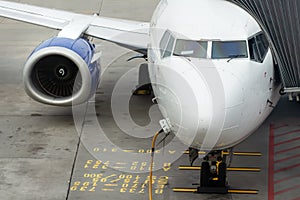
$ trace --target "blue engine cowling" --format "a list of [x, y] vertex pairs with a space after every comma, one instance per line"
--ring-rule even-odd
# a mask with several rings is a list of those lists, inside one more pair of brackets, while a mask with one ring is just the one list
[[95, 54], [95, 48], [86, 39], [80, 38], [75, 40], [67, 38], [54, 37], [43, 42], [35, 49], [29, 57], [25, 65], [23, 74], [25, 90], [30, 97], [42, 103], [59, 106], [68, 106], [74, 104], [80, 104], [86, 101], [93, 96], [97, 88], [99, 82], [100, 68], [100, 60]]

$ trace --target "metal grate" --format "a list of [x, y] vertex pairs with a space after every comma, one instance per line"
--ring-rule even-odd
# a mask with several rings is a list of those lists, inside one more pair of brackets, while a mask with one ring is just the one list
[[278, 63], [282, 81], [284, 86], [287, 91], [291, 90], [300, 91], [300, 0], [226, 0], [236, 4], [244, 9], [252, 15], [256, 19], [263, 29], [267, 34], [271, 42], [273, 49], [274, 54]]

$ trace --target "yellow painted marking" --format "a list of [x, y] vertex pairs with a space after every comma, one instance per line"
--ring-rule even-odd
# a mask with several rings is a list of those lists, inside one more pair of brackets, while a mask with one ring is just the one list
[[175, 149], [174, 151], [169, 150], [170, 155], [171, 154], [175, 154], [176, 153]]
[[[255, 172], [259, 172], [262, 170], [259, 168], [250, 168], [250, 167], [248, 168], [244, 167], [246, 168], [238, 167], [231, 167], [227, 168], [227, 171], [242, 171]], [[201, 170], [201, 167], [199, 166], [179, 166], [179, 170]]]
[[143, 188], [139, 191], [137, 192], [140, 194], [144, 194], [145, 193], [145, 189]]
[[234, 155], [249, 156], [263, 156], [261, 155], [263, 154], [259, 153], [251, 152], [253, 153], [249, 152], [235, 152]]
[[119, 185], [117, 184], [104, 184], [105, 186], [112, 187], [117, 187]]
[[[262, 153], [258, 152], [233, 152], [233, 155], [240, 156], [262, 156]], [[205, 155], [207, 154], [207, 152], [201, 151], [199, 151], [198, 154]], [[229, 152], [222, 152], [223, 155], [229, 155]], [[188, 150], [183, 153], [185, 154], [189, 154], [189, 151]]]
[[123, 169], [127, 167], [120, 167], [116, 166], [112, 168], [117, 169]]
[[95, 188], [97, 187], [91, 187], [93, 188], [89, 189], [89, 192], [95, 192]]
[[123, 150], [123, 152], [130, 153], [135, 152], [135, 150]]
[[258, 194], [258, 190], [241, 190], [229, 189], [228, 192], [231, 193], [248, 194]]
[[116, 162], [117, 165], [126, 165], [127, 163], [120, 162]]
[[[204, 151], [199, 151], [198, 154], [202, 155], [206, 155], [208, 153]], [[187, 150], [183, 152], [185, 153], [183, 154], [189, 154], [189, 151]]]
[[[242, 156], [261, 156], [263, 155], [259, 152], [233, 152], [233, 155]], [[223, 155], [229, 155], [229, 152], [223, 152]]]
[[114, 190], [115, 189], [102, 188], [102, 191], [108, 191], [113, 192]]
[[[258, 194], [258, 190], [243, 190], [233, 189], [229, 189], [228, 192], [229, 193], [247, 194]], [[173, 191], [176, 192], [190, 192], [195, 193], [197, 192], [197, 188], [174, 188]]]
[[201, 170], [201, 167], [199, 166], [179, 166], [179, 170]]
[[173, 188], [173, 191], [176, 192], [193, 192], [193, 193], [197, 192], [197, 189], [189, 188]]
[[171, 168], [171, 163], [164, 163], [163, 170], [166, 172], [170, 170]]
[[111, 174], [113, 175], [110, 175], [104, 178], [107, 178], [105, 179], [110, 178], [118, 175], [114, 174]]
[[95, 152], [99, 152], [100, 150], [100, 148], [96, 148], [98, 147], [94, 148], [93, 152], [94, 151]]
[[158, 185], [167, 185], [168, 184], [168, 180], [158, 180]]
[[77, 186], [73, 186], [69, 189], [72, 191], [76, 191], [77, 190]]
[[114, 183], [120, 181], [122, 179], [116, 179], [109, 182]]
[[242, 168], [234, 167], [230, 167], [226, 169], [229, 171], [248, 171], [255, 172], [259, 172], [262, 170], [259, 168]]
[[158, 185], [163, 185], [163, 186], [168, 184], [168, 181], [169, 177], [165, 176], [161, 176], [158, 180]]

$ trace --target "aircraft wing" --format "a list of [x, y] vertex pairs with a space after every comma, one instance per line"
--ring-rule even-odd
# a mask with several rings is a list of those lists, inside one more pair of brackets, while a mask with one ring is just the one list
[[75, 39], [83, 35], [91, 36], [97, 38], [107, 40], [125, 47], [135, 50], [146, 52], [149, 41], [149, 23], [127, 20], [90, 15], [80, 14], [64, 11], [18, 3], [3, 1], [0, 0], [0, 16], [12, 19], [46, 27], [54, 29], [61, 30], [57, 36], [71, 38]]

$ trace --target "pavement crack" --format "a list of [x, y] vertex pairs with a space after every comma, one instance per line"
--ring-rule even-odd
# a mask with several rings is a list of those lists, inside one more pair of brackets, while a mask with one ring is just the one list
[[87, 114], [88, 108], [89, 103], [87, 102], [85, 110], [84, 118], [82, 123], [78, 139], [78, 143], [77, 144], [74, 158], [72, 166], [71, 171], [68, 187], [67, 191], [66, 200], [68, 200], [69, 199], [70, 191], [72, 185], [72, 181], [75, 169], [76, 163], [78, 157], [81, 141], [81, 139], [84, 127]]

